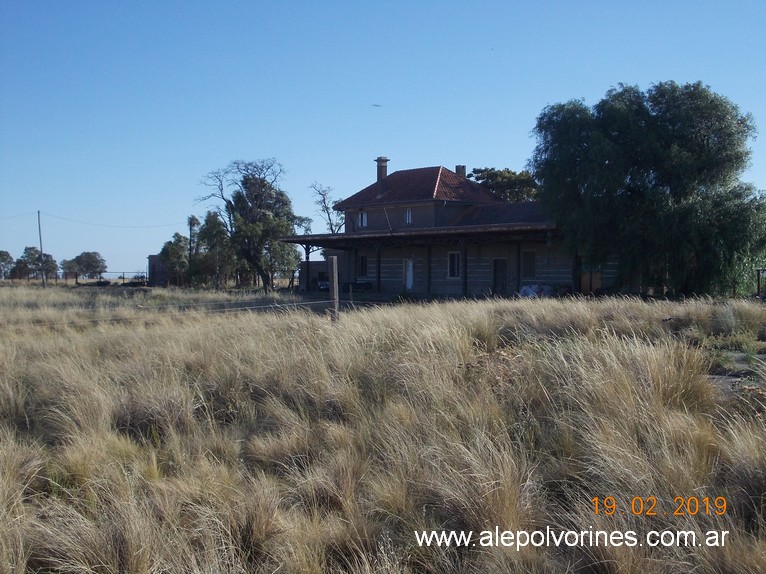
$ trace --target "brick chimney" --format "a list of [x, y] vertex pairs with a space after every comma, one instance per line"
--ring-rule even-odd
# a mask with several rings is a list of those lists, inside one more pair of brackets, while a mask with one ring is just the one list
[[377, 164], [377, 181], [379, 182], [387, 177], [387, 166], [389, 159], [383, 156], [379, 156], [375, 160]]
[[455, 173], [460, 176], [464, 178], [466, 177], [466, 165], [456, 165], [455, 169]]

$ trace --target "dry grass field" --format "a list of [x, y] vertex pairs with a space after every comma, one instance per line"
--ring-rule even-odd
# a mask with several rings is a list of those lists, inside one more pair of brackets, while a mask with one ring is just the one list
[[[630, 299], [504, 300], [403, 305], [346, 312], [337, 323], [311, 312], [209, 313], [218, 304], [202, 296], [156, 291], [121, 297], [85, 289], [0, 288], [0, 573], [382, 573], [766, 573], [766, 355], [766, 306], [755, 303], [702, 301], [649, 303]], [[495, 531], [503, 532], [635, 532], [637, 544], [418, 545], [416, 531]], [[648, 532], [692, 532], [700, 544], [708, 532], [729, 531], [722, 544], [649, 546]], [[732, 352], [746, 367], [721, 384], [708, 375], [732, 372]]]

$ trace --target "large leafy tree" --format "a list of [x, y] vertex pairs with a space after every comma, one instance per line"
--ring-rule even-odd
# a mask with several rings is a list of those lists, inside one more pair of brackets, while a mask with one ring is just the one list
[[486, 168], [474, 168], [468, 176], [487, 188], [498, 196], [509, 201], [516, 202], [531, 201], [537, 199], [539, 187], [532, 174], [528, 171], [516, 172], [508, 168], [500, 169], [484, 167]]
[[31, 246], [25, 247], [21, 256], [17, 261], [23, 262], [23, 266], [32, 273], [39, 274], [42, 270], [41, 252], [37, 247]]
[[668, 287], [683, 294], [711, 292], [726, 285], [739, 261], [747, 260], [766, 243], [765, 200], [753, 187], [738, 181], [749, 162], [748, 140], [756, 133], [751, 115], [741, 113], [732, 102], [699, 83], [681, 85], [665, 81], [644, 92], [629, 85], [610, 90], [592, 109], [579, 100], [546, 107], [537, 119], [535, 133], [539, 139], [530, 164], [541, 187], [540, 196], [575, 248], [591, 263], [604, 263], [611, 255], [619, 258], [623, 282], [639, 280], [643, 289]]
[[93, 279], [100, 278], [102, 274], [106, 272], [107, 268], [106, 262], [99, 252], [83, 252], [70, 260], [61, 260], [61, 269], [67, 274], [74, 275], [76, 282], [80, 275]]
[[17, 259], [11, 272], [11, 276], [15, 278], [27, 278], [33, 274], [39, 277], [44, 273], [46, 277], [54, 277], [58, 270], [58, 265], [50, 253], [41, 255], [40, 251], [37, 247], [31, 246], [26, 246], [20, 258]]
[[28, 279], [33, 272], [28, 263], [23, 258], [18, 258], [15, 262], [13, 266], [10, 271], [10, 279]]
[[65, 279], [73, 275], [77, 284], [79, 277], [82, 273], [80, 267], [75, 259], [65, 259], [60, 262], [60, 267], [62, 271], [65, 275]]
[[100, 278], [102, 274], [107, 271], [107, 266], [106, 262], [99, 252], [83, 252], [74, 258], [81, 272], [81, 273], [90, 278]]
[[44, 253], [42, 260], [42, 269], [44, 272], [46, 277], [56, 277], [59, 268], [57, 263], [51, 254]]
[[232, 245], [226, 228], [218, 213], [208, 210], [199, 228], [196, 237], [196, 245], [198, 252], [195, 262], [195, 276], [206, 282], [210, 277], [214, 280], [216, 287], [226, 283], [229, 279], [235, 275], [237, 268], [237, 257], [235, 249]]
[[169, 274], [173, 277], [174, 283], [178, 286], [183, 285], [188, 276], [189, 254], [189, 238], [176, 232], [173, 236], [172, 240], [165, 243], [159, 255], [160, 260]]
[[265, 291], [271, 291], [272, 284], [273, 259], [275, 255], [294, 257], [277, 245], [279, 237], [292, 234], [305, 219], [295, 215], [289, 197], [279, 186], [283, 171], [282, 167], [274, 158], [252, 162], [236, 161], [223, 169], [210, 172], [202, 182], [213, 188], [213, 192], [200, 199], [205, 200], [214, 199], [220, 202], [218, 214], [237, 253], [260, 278]]
[[4, 250], [0, 250], [0, 279], [4, 279], [8, 278], [12, 267], [13, 267], [14, 261], [10, 253]]

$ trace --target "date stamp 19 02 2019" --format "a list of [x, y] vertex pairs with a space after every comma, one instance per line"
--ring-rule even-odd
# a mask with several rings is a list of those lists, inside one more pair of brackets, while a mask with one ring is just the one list
[[674, 497], [671, 508], [663, 508], [658, 505], [658, 499], [654, 496], [641, 497], [636, 495], [629, 502], [621, 506], [613, 496], [595, 497], [590, 500], [592, 504], [596, 515], [602, 515], [611, 516], [616, 514], [642, 516], [665, 516], [669, 513], [675, 516], [684, 516], [707, 515], [723, 516], [727, 510], [727, 502], [725, 497], [719, 496], [714, 498], [691, 496], [687, 497], [679, 496]]

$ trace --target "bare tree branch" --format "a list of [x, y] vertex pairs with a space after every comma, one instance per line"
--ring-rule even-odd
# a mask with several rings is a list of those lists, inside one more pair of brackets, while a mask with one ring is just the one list
[[313, 190], [316, 197], [315, 204], [319, 208], [317, 212], [322, 218], [331, 234], [336, 234], [341, 231], [344, 223], [344, 216], [343, 212], [337, 211], [332, 207], [338, 202], [332, 198], [332, 187], [325, 187], [315, 181], [309, 187]]

